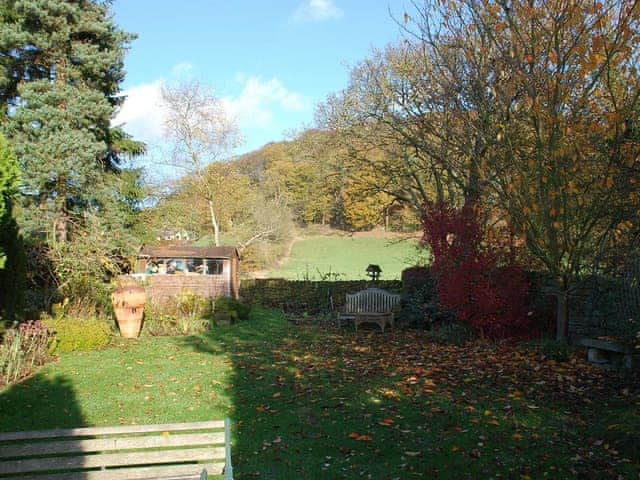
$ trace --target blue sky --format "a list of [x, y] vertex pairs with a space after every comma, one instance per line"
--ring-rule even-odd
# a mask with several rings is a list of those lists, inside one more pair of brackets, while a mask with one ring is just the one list
[[407, 0], [235, 0], [186, 0], [180, 3], [167, 0], [116, 0], [112, 8], [116, 21], [122, 29], [139, 34], [126, 59], [127, 76], [123, 86], [128, 98], [116, 119], [116, 123], [124, 123], [127, 131], [152, 146], [162, 143], [162, 111], [159, 105], [160, 86], [164, 83], [173, 83], [190, 77], [212, 86], [231, 114], [236, 117], [245, 139], [244, 144], [232, 153], [241, 153], [255, 149], [268, 142], [285, 139], [285, 133], [312, 124], [315, 105], [329, 94], [345, 87], [348, 81], [349, 66], [366, 57], [373, 47], [380, 47], [400, 37], [399, 29], [388, 12], [401, 19]]

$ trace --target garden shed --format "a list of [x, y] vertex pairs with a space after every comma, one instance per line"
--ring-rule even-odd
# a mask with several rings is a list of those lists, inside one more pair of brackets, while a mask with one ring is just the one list
[[217, 247], [199, 247], [180, 245], [178, 246], [144, 246], [138, 256], [137, 272], [133, 276], [145, 280], [148, 286], [148, 294], [154, 301], [162, 303], [178, 295], [183, 291], [188, 291], [209, 298], [216, 298], [222, 296], [238, 297], [239, 285], [238, 275], [239, 261], [239, 251], [234, 247], [227, 246]]

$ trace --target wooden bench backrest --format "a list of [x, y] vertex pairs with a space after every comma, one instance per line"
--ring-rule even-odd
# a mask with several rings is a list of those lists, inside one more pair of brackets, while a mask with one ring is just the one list
[[222, 474], [226, 458], [229, 463], [224, 479], [231, 478], [229, 439], [229, 420], [220, 421], [167, 424], [64, 429], [7, 433], [0, 433], [0, 479], [15, 478], [19, 474], [28, 474], [23, 480], [49, 479], [80, 480], [121, 480], [172, 477], [199, 478], [204, 468], [208, 474], [217, 475]]
[[345, 313], [382, 313], [391, 312], [400, 302], [400, 295], [396, 294], [392, 294], [382, 289], [376, 288], [369, 288], [353, 294], [347, 294], [346, 298]]

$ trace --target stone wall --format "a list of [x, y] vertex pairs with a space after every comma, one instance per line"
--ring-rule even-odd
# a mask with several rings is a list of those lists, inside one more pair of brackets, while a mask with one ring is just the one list
[[591, 276], [584, 279], [573, 291], [570, 301], [570, 335], [577, 338], [584, 337], [596, 338], [602, 336], [620, 338], [634, 337], [639, 328], [637, 322], [638, 316], [627, 317], [623, 311], [621, 303], [625, 288], [621, 279]]
[[[610, 278], [602, 276], [589, 276], [582, 279], [572, 285], [569, 300], [569, 338], [595, 338], [603, 336], [623, 338], [633, 334], [639, 328], [620, 311], [620, 297], [623, 287], [620, 279]], [[547, 323], [546, 331], [555, 333], [557, 300], [554, 294], [556, 290], [555, 282], [551, 276], [545, 273], [535, 272], [528, 272], [527, 276], [531, 285], [530, 296], [532, 310]]]

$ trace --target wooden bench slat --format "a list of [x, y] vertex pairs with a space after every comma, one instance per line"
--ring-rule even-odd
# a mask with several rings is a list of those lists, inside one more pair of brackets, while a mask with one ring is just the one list
[[44, 458], [21, 460], [5, 461], [0, 463], [0, 474], [4, 475], [23, 472], [52, 471], [58, 470], [133, 465], [146, 465], [176, 462], [197, 461], [211, 461], [217, 459], [223, 459], [225, 455], [225, 447], [219, 448], [207, 448], [119, 453]]
[[126, 434], [133, 433], [151, 433], [155, 432], [192, 430], [217, 429], [224, 429], [224, 421], [209, 421], [207, 422], [180, 423], [153, 425], [137, 425], [105, 427], [95, 427], [64, 429], [58, 429], [39, 431], [31, 431], [0, 433], [0, 441], [25, 440], [44, 438], [54, 438], [73, 437]]
[[76, 440], [66, 440], [39, 442], [24, 444], [0, 445], [0, 458], [23, 457], [33, 455], [44, 455], [83, 452], [105, 452], [115, 450], [142, 449], [195, 446], [224, 444], [225, 440], [224, 432], [195, 433], [193, 434], [175, 433], [167, 435], [142, 436]]
[[206, 469], [209, 475], [219, 475], [223, 473], [224, 463], [209, 463], [205, 464], [199, 464], [153, 467], [144, 467], [78, 472], [53, 474], [21, 476], [17, 478], [21, 480], [133, 480], [138, 480], [164, 478], [190, 478], [199, 479], [203, 469]]

